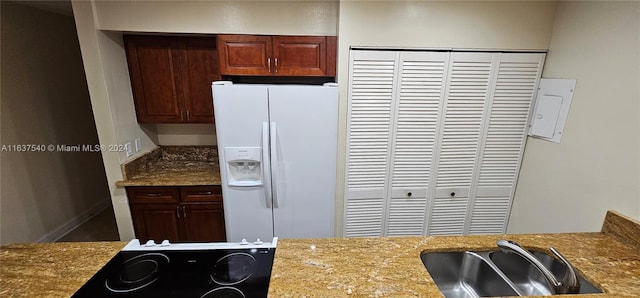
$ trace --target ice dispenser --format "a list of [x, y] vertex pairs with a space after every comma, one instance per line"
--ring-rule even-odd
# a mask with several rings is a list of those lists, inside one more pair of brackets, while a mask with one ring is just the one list
[[227, 183], [231, 186], [259, 186], [263, 184], [262, 180], [261, 159], [261, 147], [225, 147], [225, 162], [227, 169]]

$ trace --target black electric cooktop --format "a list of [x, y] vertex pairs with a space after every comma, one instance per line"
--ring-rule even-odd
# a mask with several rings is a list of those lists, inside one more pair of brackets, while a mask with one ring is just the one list
[[269, 283], [275, 250], [276, 237], [273, 243], [256, 245], [252, 244], [213, 244], [211, 248], [204, 244], [192, 244], [140, 245], [134, 240], [115, 256], [71, 297], [200, 297], [204, 298], [223, 297], [267, 297]]

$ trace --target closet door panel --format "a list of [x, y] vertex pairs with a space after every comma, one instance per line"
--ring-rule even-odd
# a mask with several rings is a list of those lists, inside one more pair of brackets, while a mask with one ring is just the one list
[[430, 219], [428, 231], [430, 235], [438, 235], [449, 234], [460, 235], [464, 233], [468, 215], [469, 201], [472, 194], [472, 184], [478, 158], [485, 110], [491, 94], [494, 64], [498, 54], [492, 53], [452, 53], [447, 81], [447, 89], [445, 97], [444, 113], [441, 119], [443, 125], [439, 139], [439, 146], [435, 196], [432, 201]]
[[478, 183], [478, 188], [514, 187], [526, 139], [529, 116], [539, 80], [544, 54], [502, 54], [499, 65], [492, 105], [488, 116], [489, 122], [484, 143]]
[[505, 232], [513, 196], [526, 140], [530, 112], [536, 93], [545, 55], [541, 54], [518, 53], [510, 54], [501, 54], [497, 70], [497, 75], [491, 109], [487, 116], [488, 120], [486, 135], [482, 149], [476, 193], [469, 228], [469, 234], [499, 234]]
[[396, 117], [392, 158], [391, 185], [392, 190], [388, 214], [387, 235], [391, 236], [410, 235], [423, 235], [427, 201], [427, 195], [434, 158], [438, 117], [444, 95], [449, 53], [419, 52], [401, 52], [396, 107]]
[[394, 80], [397, 69], [397, 54], [393, 52], [351, 51], [349, 95], [349, 114], [347, 138], [347, 154], [344, 231], [345, 237], [360, 236], [381, 236], [386, 215], [387, 178], [389, 174], [392, 135]]

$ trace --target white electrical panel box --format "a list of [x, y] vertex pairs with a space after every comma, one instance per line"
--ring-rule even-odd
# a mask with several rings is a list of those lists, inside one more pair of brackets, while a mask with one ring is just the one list
[[262, 177], [262, 169], [261, 152], [262, 148], [258, 147], [225, 147], [225, 165], [227, 168], [227, 184], [231, 186], [260, 186], [263, 184]]
[[535, 137], [553, 142], [560, 143], [564, 127], [575, 88], [576, 83], [576, 79], [541, 79], [539, 85], [536, 102], [529, 129], [529, 135]]

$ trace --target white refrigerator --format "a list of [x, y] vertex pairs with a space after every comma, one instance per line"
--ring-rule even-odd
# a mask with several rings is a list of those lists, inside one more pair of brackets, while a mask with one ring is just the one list
[[230, 82], [214, 82], [212, 86], [214, 102], [215, 122], [221, 174], [227, 241], [237, 242], [246, 239], [250, 242], [275, 237], [292, 238], [334, 237], [338, 107], [338, 89], [336, 84], [326, 84], [322, 86], [298, 85], [266, 85], [234, 84]]

